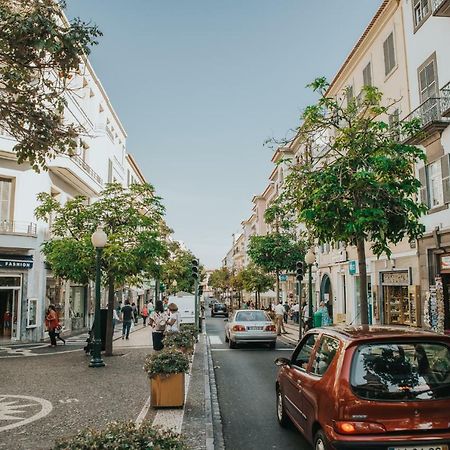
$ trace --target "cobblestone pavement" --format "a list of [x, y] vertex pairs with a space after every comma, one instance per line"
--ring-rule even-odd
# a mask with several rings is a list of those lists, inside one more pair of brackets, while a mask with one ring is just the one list
[[135, 420], [141, 411], [149, 395], [148, 379], [142, 369], [144, 357], [151, 351], [150, 329], [143, 328], [132, 334], [129, 341], [115, 341], [115, 356], [105, 358], [106, 367], [95, 369], [88, 367], [89, 357], [81, 350], [56, 354], [52, 357], [16, 357], [1, 359], [0, 367], [0, 449], [17, 450], [31, 449], [36, 450], [51, 448], [56, 438], [74, 434], [77, 430], [88, 426], [101, 427], [111, 420]]

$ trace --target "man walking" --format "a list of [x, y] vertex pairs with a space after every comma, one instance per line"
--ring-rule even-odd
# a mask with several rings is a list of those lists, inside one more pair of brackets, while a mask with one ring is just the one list
[[284, 319], [285, 309], [283, 305], [281, 300], [280, 299], [278, 303], [275, 307], [275, 321], [277, 329], [277, 335], [281, 335], [281, 333], [285, 334], [287, 333], [284, 326]]
[[123, 328], [122, 335], [122, 339], [126, 338], [128, 341], [132, 320], [133, 322], [133, 309], [131, 305], [129, 300], [125, 300], [125, 306], [123, 306], [121, 310], [122, 316]]

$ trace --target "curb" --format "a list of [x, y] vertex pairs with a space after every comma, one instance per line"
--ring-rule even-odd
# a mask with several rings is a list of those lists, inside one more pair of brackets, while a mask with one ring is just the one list
[[207, 369], [205, 375], [205, 399], [206, 421], [207, 440], [206, 445], [207, 450], [225, 450], [222, 421], [219, 404], [214, 369], [211, 353], [210, 345], [208, 337], [204, 330], [203, 335], [206, 342], [205, 362], [205, 366]]

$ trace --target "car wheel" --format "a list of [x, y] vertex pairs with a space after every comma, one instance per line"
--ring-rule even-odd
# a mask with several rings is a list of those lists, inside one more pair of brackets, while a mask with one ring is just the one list
[[277, 417], [279, 424], [283, 427], [287, 426], [290, 421], [285, 411], [284, 404], [283, 395], [280, 389], [277, 389], [276, 403]]
[[329, 450], [329, 445], [326, 437], [323, 431], [319, 430], [316, 434], [314, 440], [314, 449], [317, 450]]
[[225, 334], [225, 342], [228, 343], [229, 341], [229, 339], [226, 333]]
[[229, 340], [229, 348], [232, 349], [236, 348], [237, 346], [237, 345], [233, 340], [232, 341], [230, 337]]

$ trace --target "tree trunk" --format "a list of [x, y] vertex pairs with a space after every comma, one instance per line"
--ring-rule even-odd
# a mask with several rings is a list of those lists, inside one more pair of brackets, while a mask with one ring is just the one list
[[107, 319], [106, 328], [105, 351], [105, 356], [112, 356], [113, 352], [113, 329], [112, 324], [114, 304], [114, 296], [115, 292], [114, 287], [114, 279], [110, 276], [108, 279], [108, 298]]
[[366, 262], [365, 243], [364, 239], [358, 239], [357, 244], [357, 249], [359, 269], [360, 296], [360, 316], [362, 325], [367, 325], [369, 321], [368, 320], [368, 309], [367, 286], [367, 279]]
[[276, 296], [275, 305], [277, 305], [279, 301], [280, 282], [279, 277], [279, 271], [276, 271]]

